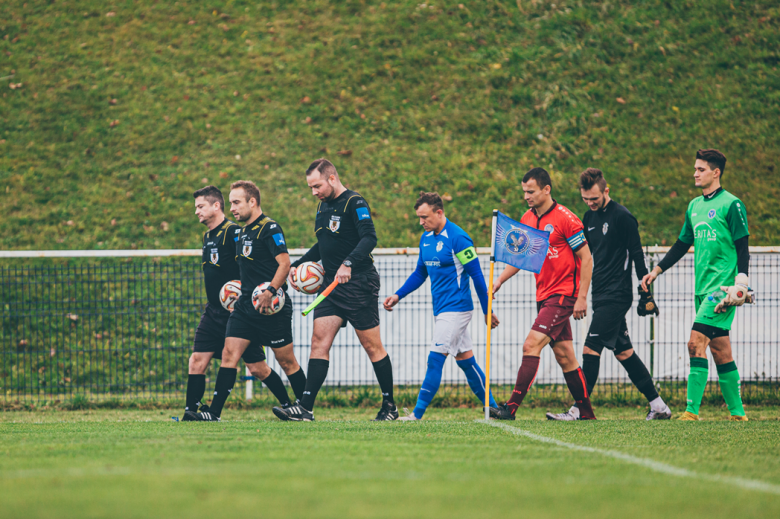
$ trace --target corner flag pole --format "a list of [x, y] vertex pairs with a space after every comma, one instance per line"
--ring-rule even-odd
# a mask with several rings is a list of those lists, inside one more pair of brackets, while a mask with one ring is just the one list
[[494, 209], [492, 219], [491, 242], [490, 265], [487, 300], [488, 300], [487, 316], [486, 359], [485, 367], [486, 375], [484, 408], [485, 410], [485, 420], [489, 420], [490, 378], [490, 365], [492, 318], [493, 285], [495, 257], [495, 245], [498, 209]]

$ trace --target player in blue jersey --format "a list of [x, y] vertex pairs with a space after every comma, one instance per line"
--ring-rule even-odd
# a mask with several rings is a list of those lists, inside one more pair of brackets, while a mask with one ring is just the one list
[[[420, 287], [430, 276], [435, 320], [433, 343], [429, 354], [427, 371], [413, 413], [399, 420], [420, 420], [438, 390], [441, 380], [443, 367], [448, 354], [454, 355], [458, 365], [464, 372], [474, 394], [484, 403], [485, 397], [485, 375], [474, 358], [468, 327], [474, 311], [470, 286], [472, 278], [487, 322], [487, 288], [473, 242], [466, 232], [445, 217], [442, 199], [437, 193], [422, 192], [414, 207], [424, 231], [420, 241], [420, 253], [416, 269], [399, 290], [384, 301], [384, 308], [389, 312], [403, 298]], [[491, 317], [491, 325], [494, 329], [500, 322], [494, 313]], [[489, 406], [497, 407], [491, 393]]]

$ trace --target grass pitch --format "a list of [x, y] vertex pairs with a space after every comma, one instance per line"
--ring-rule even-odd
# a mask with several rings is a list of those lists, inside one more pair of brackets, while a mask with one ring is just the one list
[[[423, 423], [371, 423], [373, 409], [320, 409], [315, 423], [299, 424], [277, 422], [269, 411], [226, 411], [224, 423], [175, 423], [169, 418], [180, 411], [5, 412], [0, 418], [1, 437], [0, 478], [4, 491], [2, 515], [6, 517], [209, 517], [235, 516], [296, 517], [564, 517], [780, 517], [780, 407], [748, 408], [751, 423], [724, 422], [725, 410], [705, 409], [701, 423], [643, 422], [644, 409], [598, 409], [598, 422], [547, 423], [542, 409], [523, 409], [518, 422], [501, 422], [525, 432], [526, 436], [476, 421], [480, 414], [474, 409], [431, 409]], [[668, 468], [684, 470], [670, 476]], [[634, 461], [614, 458], [627, 455]]]

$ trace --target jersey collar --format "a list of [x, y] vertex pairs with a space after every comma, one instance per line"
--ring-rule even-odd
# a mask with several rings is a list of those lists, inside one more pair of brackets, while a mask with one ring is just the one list
[[257, 219], [243, 227], [246, 229], [250, 229], [253, 226], [261, 221], [265, 217], [264, 213], [261, 212], [261, 213]]
[[540, 219], [553, 211], [557, 205], [558, 205], [556, 200], [554, 199], [553, 198], [553, 203], [549, 210], [543, 214], [542, 215], [538, 215], [535, 208], [532, 208], [531, 210], [537, 218], [538, 219]]
[[223, 219], [215, 228], [210, 230], [205, 233], [206, 237], [210, 238], [210, 234], [213, 230], [217, 230], [222, 228], [225, 224], [227, 222], [227, 218], [225, 217], [223, 217]]
[[708, 201], [713, 199], [719, 195], [720, 193], [724, 191], [723, 187], [722, 186], [717, 189], [711, 193], [706, 195], [702, 195], [705, 201]]

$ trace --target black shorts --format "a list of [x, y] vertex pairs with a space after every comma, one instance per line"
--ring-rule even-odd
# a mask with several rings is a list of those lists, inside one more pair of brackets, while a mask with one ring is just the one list
[[226, 337], [234, 337], [249, 340], [254, 344], [276, 348], [285, 346], [293, 342], [292, 323], [293, 306], [289, 299], [286, 295], [285, 304], [278, 313], [271, 315], [262, 315], [254, 309], [248, 300], [243, 305], [241, 299], [237, 302], [235, 308], [228, 321], [226, 333]]
[[593, 315], [585, 345], [600, 354], [604, 348], [611, 350], [617, 355], [633, 348], [628, 332], [625, 315], [631, 309], [631, 302], [623, 303], [593, 304]]
[[[353, 275], [348, 283], [338, 285], [325, 300], [314, 309], [314, 319], [331, 316], [337, 316], [342, 318], [344, 327], [349, 322], [357, 330], [366, 330], [371, 329], [379, 325], [379, 301], [380, 277], [375, 268], [368, 271]], [[321, 286], [326, 287], [331, 283], [333, 278], [326, 278]]]
[[[227, 324], [231, 314], [222, 308], [207, 303], [195, 335], [193, 351], [200, 353], [213, 353], [212, 358], [221, 359], [225, 341]], [[251, 344], [241, 358], [248, 364], [262, 361], [266, 358], [261, 345]]]

